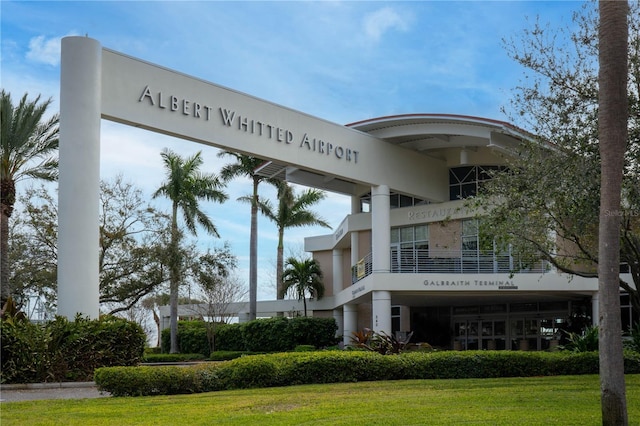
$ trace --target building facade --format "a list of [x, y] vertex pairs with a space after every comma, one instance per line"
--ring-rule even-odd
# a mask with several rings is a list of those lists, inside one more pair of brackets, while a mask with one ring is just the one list
[[[314, 315], [334, 315], [346, 345], [351, 343], [352, 333], [366, 328], [402, 336], [413, 331], [412, 342], [426, 342], [436, 347], [462, 349], [512, 349], [545, 350], [556, 345], [563, 331], [577, 331], [597, 321], [598, 297], [598, 281], [560, 273], [544, 261], [526, 265], [512, 252], [499, 252], [481, 240], [475, 212], [465, 207], [464, 199], [475, 194], [480, 186], [490, 178], [490, 171], [504, 167], [504, 155], [517, 146], [526, 134], [507, 123], [473, 117], [446, 115], [406, 115], [362, 121], [349, 126], [435, 161], [437, 178], [423, 183], [435, 197], [431, 199], [416, 198], [399, 187], [391, 189], [382, 182], [358, 196], [352, 196], [352, 210], [332, 234], [306, 238], [305, 247], [321, 265], [325, 275], [326, 297], [314, 305]], [[631, 308], [623, 295], [623, 324], [629, 325]], [[393, 172], [403, 175], [401, 168]]]

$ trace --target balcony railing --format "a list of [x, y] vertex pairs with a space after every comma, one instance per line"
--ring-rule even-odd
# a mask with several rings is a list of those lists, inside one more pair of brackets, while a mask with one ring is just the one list
[[[545, 273], [551, 269], [550, 264], [546, 261], [527, 262], [516, 256], [509, 254], [485, 252], [459, 250], [455, 251], [433, 250], [399, 249], [401, 250], [391, 250], [391, 273], [449, 273], [453, 274], [474, 273], [509, 273], [513, 272], [524, 273]], [[352, 284], [371, 274], [372, 270], [371, 254], [368, 254], [352, 268]]]

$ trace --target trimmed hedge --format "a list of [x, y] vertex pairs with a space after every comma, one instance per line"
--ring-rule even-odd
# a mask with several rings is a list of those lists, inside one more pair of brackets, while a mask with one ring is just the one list
[[2, 344], [0, 382], [5, 383], [59, 382], [68, 381], [92, 381], [94, 369], [107, 366], [124, 366], [137, 365], [142, 359], [147, 336], [139, 325], [129, 321], [111, 316], [104, 316], [97, 320], [92, 320], [79, 316], [72, 322], [63, 317], [41, 324], [35, 324], [25, 320], [7, 319], [0, 321], [0, 330]]
[[[182, 321], [178, 323], [178, 348], [181, 353], [200, 353], [207, 357], [211, 354], [210, 340], [213, 336], [216, 351], [280, 352], [293, 350], [298, 345], [311, 345], [315, 348], [322, 348], [334, 345], [338, 342], [335, 336], [338, 328], [334, 318], [294, 317], [296, 318], [274, 317], [266, 319], [260, 319], [238, 324], [216, 324], [214, 328], [210, 324], [203, 321]], [[170, 333], [169, 329], [164, 329], [162, 333], [162, 348], [164, 353], [169, 353]]]
[[[98, 369], [94, 377], [99, 389], [110, 393], [115, 396], [129, 396], [203, 392], [221, 390], [306, 384], [409, 379], [438, 379], [520, 377], [560, 375], [598, 374], [598, 352], [579, 353], [555, 352], [470, 351], [462, 352], [406, 352], [399, 355], [385, 356], [373, 352], [351, 351], [317, 351], [313, 352], [295, 352], [247, 356], [223, 363], [205, 364], [194, 367], [119, 367]], [[627, 351], [625, 355], [625, 374], [640, 374], [640, 353]]]
[[144, 356], [143, 363], [159, 363], [180, 362], [201, 361], [205, 361], [207, 358], [202, 354], [199, 353], [195, 354], [148, 354]]

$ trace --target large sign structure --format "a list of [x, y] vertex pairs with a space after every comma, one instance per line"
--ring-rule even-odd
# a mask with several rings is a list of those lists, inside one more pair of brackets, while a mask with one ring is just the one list
[[[87, 37], [67, 37], [62, 40], [61, 68], [58, 284], [58, 314], [71, 318], [78, 313], [96, 318], [99, 313], [98, 246], [98, 218], [100, 130], [101, 118], [252, 156], [287, 165], [287, 175], [302, 171], [308, 176], [322, 178], [308, 180], [308, 184], [349, 194], [358, 195], [379, 185], [397, 188], [421, 198], [442, 201], [447, 195], [440, 192], [447, 185], [425, 185], [425, 182], [446, 182], [447, 176], [440, 161], [422, 156], [362, 132], [287, 108], [103, 48], [98, 41]], [[341, 183], [332, 187], [331, 180]]]

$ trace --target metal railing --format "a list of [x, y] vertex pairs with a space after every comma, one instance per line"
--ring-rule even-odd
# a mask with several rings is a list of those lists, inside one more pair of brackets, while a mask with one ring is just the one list
[[[453, 274], [474, 273], [545, 273], [551, 270], [550, 264], [546, 261], [540, 260], [533, 262], [525, 260], [511, 254], [488, 252], [479, 252], [475, 250], [430, 250], [408, 249], [393, 249], [390, 254], [391, 265], [390, 272], [395, 273], [449, 273]], [[369, 254], [352, 267], [352, 284], [371, 274], [372, 270], [372, 256]]]

